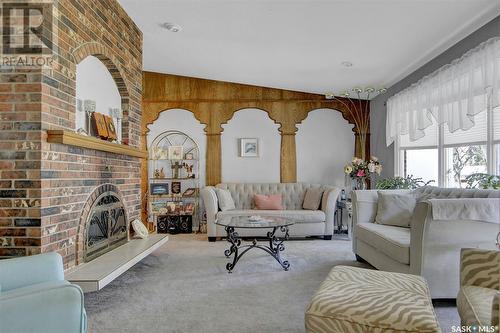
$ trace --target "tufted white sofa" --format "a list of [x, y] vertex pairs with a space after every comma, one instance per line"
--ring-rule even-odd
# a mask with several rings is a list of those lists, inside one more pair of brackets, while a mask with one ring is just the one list
[[[352, 246], [358, 260], [363, 259], [378, 269], [388, 271], [420, 275], [426, 278], [428, 282], [432, 298], [455, 298], [459, 289], [459, 274], [460, 252], [462, 247], [491, 249], [495, 248], [495, 239], [500, 229], [500, 221], [488, 221], [465, 219], [435, 219], [433, 205], [440, 205], [437, 201], [444, 198], [443, 204], [464, 206], [471, 202], [486, 210], [492, 208], [498, 212], [500, 208], [500, 190], [456, 189], [427, 186], [414, 191], [415, 195], [419, 198], [411, 220], [410, 228], [399, 227], [374, 223], [377, 212], [378, 195], [376, 190], [353, 191], [353, 237]], [[387, 190], [393, 193], [408, 193], [410, 190]]]
[[[292, 218], [296, 223], [290, 227], [290, 237], [322, 236], [326, 239], [331, 239], [334, 227], [334, 216], [337, 198], [340, 192], [340, 188], [322, 185], [305, 183], [225, 183], [216, 185], [216, 187], [229, 190], [234, 201], [236, 209], [223, 212], [219, 210], [218, 200], [214, 187], [209, 186], [202, 189], [200, 194], [204, 204], [207, 216], [207, 231], [209, 241], [215, 241], [217, 237], [225, 237], [226, 233], [223, 227], [215, 224], [217, 219], [227, 216], [258, 215], [274, 215]], [[253, 198], [254, 194], [282, 194], [284, 210], [254, 210]], [[324, 190], [320, 210], [303, 210], [302, 206], [306, 190], [310, 188], [319, 188]], [[267, 230], [260, 229], [254, 230], [242, 229], [237, 232], [242, 236], [263, 236]]]

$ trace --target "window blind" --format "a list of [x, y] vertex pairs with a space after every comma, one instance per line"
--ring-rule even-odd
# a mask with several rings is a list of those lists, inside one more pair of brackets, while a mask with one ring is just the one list
[[443, 129], [444, 135], [444, 139], [443, 143], [445, 146], [454, 145], [452, 146], [461, 145], [466, 145], [472, 143], [482, 142], [486, 143], [487, 139], [487, 112], [483, 111], [475, 115], [474, 120], [474, 126], [468, 130], [463, 130], [459, 129], [452, 133], [449, 130], [448, 124], [445, 124]]

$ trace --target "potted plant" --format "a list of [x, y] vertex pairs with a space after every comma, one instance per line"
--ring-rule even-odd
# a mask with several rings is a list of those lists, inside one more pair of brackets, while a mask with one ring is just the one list
[[377, 189], [415, 189], [422, 186], [425, 186], [435, 181], [425, 181], [421, 178], [415, 177], [412, 175], [408, 175], [410, 176], [402, 177], [398, 176], [394, 177], [385, 178], [377, 181], [376, 186]]

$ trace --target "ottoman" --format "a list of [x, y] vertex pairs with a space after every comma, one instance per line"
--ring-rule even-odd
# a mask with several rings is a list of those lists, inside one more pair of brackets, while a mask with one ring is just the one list
[[340, 332], [345, 333], [378, 332], [441, 332], [435, 314], [426, 281], [420, 276], [398, 273], [387, 272], [344, 266], [335, 266], [313, 297], [305, 313], [305, 325], [307, 333], [327, 333]]

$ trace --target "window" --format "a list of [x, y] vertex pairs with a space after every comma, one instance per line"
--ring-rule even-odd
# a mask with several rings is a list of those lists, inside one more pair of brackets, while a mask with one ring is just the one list
[[427, 75], [415, 83], [391, 97], [387, 101], [386, 142], [388, 146], [395, 142], [395, 174], [407, 176], [411, 174], [424, 178], [433, 177], [438, 179], [423, 179], [437, 181], [438, 186], [462, 187], [468, 175], [475, 173], [500, 174], [500, 36], [487, 40], [448, 64]]
[[396, 141], [396, 175], [420, 177], [425, 181], [434, 180], [436, 185], [447, 187], [465, 187], [465, 180], [468, 175], [476, 173], [500, 174], [500, 106], [493, 109], [489, 109], [479, 113], [474, 118], [474, 126], [467, 131], [459, 130], [450, 132], [447, 124], [440, 125], [434, 124], [424, 129], [425, 135], [418, 140], [411, 142], [408, 135], [399, 135]]

